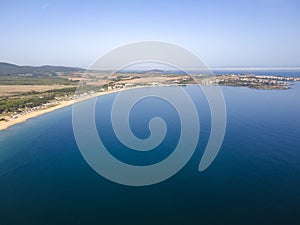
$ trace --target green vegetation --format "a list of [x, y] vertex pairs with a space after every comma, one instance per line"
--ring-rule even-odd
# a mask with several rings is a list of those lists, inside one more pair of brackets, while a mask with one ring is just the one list
[[30, 91], [30, 92], [12, 96], [6, 96], [0, 97], [0, 114], [7, 113], [16, 112], [21, 111], [26, 108], [32, 108], [49, 102], [57, 98], [65, 98], [69, 96], [72, 96], [76, 90], [76, 87], [69, 87], [71, 88], [67, 88], [51, 90], [43, 92]]
[[72, 81], [67, 79], [55, 77], [31, 77], [13, 76], [0, 76], [0, 85], [77, 85], [78, 81]]
[[8, 63], [0, 62], [0, 76], [9, 76], [24, 75], [28, 76], [29, 75], [34, 77], [35, 76], [42, 76], [46, 77], [51, 76], [56, 76], [56, 72], [61, 72], [65, 73], [83, 71], [83, 69], [70, 67], [56, 66], [50, 66], [48, 65], [36, 67], [30, 66], [20, 66], [13, 64]]
[[105, 90], [108, 90], [108, 84], [105, 84], [101, 87]]
[[16, 95], [10, 96], [0, 96], [0, 114], [10, 113], [15, 112], [19, 112], [27, 108], [32, 108], [37, 106], [41, 106], [43, 104], [48, 103], [57, 99], [63, 100], [67, 100], [75, 94], [80, 94], [92, 92], [92, 91], [97, 92], [99, 91], [99, 86], [93, 85], [83, 85], [78, 88], [76, 87], [72, 87], [50, 90], [42, 92], [32, 91]]
[[99, 92], [101, 87], [100, 87], [97, 85], [87, 85], [83, 83], [81, 83], [77, 88], [76, 90], [76, 94], [81, 94], [91, 92]]
[[187, 77], [189, 78], [186, 78], [179, 80], [178, 84], [195, 84], [196, 83], [192, 77]]
[[0, 113], [16, 112], [19, 111], [24, 108], [33, 108], [33, 107], [41, 105], [48, 102], [48, 101], [53, 99], [54, 97], [54, 95], [47, 95], [49, 96], [44, 96], [41, 98], [37, 96], [31, 96], [26, 98], [14, 99], [5, 99], [5, 98], [0, 100]]

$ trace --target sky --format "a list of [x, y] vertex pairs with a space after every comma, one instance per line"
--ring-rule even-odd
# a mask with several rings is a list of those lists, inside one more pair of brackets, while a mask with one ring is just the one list
[[150, 40], [167, 42], [178, 45], [194, 53], [199, 57], [210, 67], [300, 67], [300, 0], [254, 0], [250, 1], [242, 0], [214, 0], [200, 1], [178, 0], [124, 1], [119, 0], [99, 1], [33, 0], [22, 1], [10, 0], [5, 1], [0, 0], [0, 61], [15, 63], [21, 65], [59, 65], [83, 67], [88, 68], [99, 58], [113, 49], [128, 43]]

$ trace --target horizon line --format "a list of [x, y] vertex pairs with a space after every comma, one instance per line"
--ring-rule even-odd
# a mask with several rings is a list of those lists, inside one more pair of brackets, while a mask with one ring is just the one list
[[[300, 66], [290, 67], [291, 66], [287, 67], [251, 67], [221, 67], [218, 66], [214, 67], [208, 67], [208, 69], [215, 70], [242, 70], [240, 69], [247, 70], [260, 70], [258, 69], [265, 70], [269, 69], [276, 70], [280, 70], [280, 69], [284, 70], [288, 69], [293, 70], [300, 70]], [[29, 66], [36, 67], [49, 66], [53, 66], [68, 67], [81, 69], [85, 69], [87, 70], [92, 68], [81, 66], [72, 66], [64, 64], [42, 64], [38, 65], [22, 64], [18, 64], [11, 62], [4, 61], [0, 61], [0, 63], [5, 63], [14, 65], [19, 66]], [[150, 67], [148, 68], [139, 68], [142, 69], [153, 69]], [[165, 70], [168, 71], [173, 71], [171, 70]], [[191, 70], [193, 70], [192, 67]], [[140, 69], [135, 69], [138, 70]]]

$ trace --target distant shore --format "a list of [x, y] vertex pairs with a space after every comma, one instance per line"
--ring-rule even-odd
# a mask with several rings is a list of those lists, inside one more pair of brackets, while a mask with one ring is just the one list
[[120, 75], [118, 74], [110, 78], [110, 86], [107, 86], [107, 89], [100, 92], [94, 92], [94, 93], [77, 99], [61, 100], [57, 104], [54, 101], [53, 105], [45, 108], [33, 109], [28, 112], [24, 111], [24, 114], [15, 115], [8, 119], [0, 121], [0, 130], [4, 130], [16, 124], [22, 123], [29, 119], [42, 115], [73, 104], [80, 101], [99, 96], [121, 91], [135, 88], [159, 86], [183, 86], [192, 84], [205, 85], [231, 86], [246, 87], [257, 89], [269, 90], [273, 89], [284, 90], [289, 89], [292, 82], [300, 81], [300, 78], [291, 77], [269, 76], [245, 75], [239, 75], [231, 74], [214, 76], [210, 77], [204, 76], [200, 76], [195, 80], [186, 75], [183, 76], [157, 73], [151, 74], [147, 74], [143, 77], [141, 73], [139, 77], [135, 74], [124, 74]]

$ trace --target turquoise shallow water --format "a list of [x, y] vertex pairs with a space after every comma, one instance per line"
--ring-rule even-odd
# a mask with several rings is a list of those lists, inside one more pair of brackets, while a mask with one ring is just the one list
[[[205, 171], [200, 173], [197, 168], [208, 139], [210, 126], [210, 116], [208, 106], [203, 95], [194, 87], [186, 88], [198, 105], [201, 127], [200, 141], [193, 157], [181, 171], [171, 178], [159, 184], [143, 187], [132, 187], [119, 185], [109, 181], [95, 173], [83, 159], [77, 147], [72, 128], [72, 106], [33, 119], [0, 132], [0, 224], [300, 224], [300, 84], [295, 84], [292, 89], [285, 91], [266, 91], [232, 87], [224, 87], [223, 91], [226, 101], [228, 118], [226, 135], [220, 152], [213, 164]], [[171, 153], [170, 146], [175, 146], [179, 133], [178, 116], [172, 107], [159, 99], [147, 99], [135, 107], [132, 112], [132, 129], [141, 139], [150, 134], [146, 128], [148, 119], [155, 115], [165, 118], [169, 131], [161, 148], [146, 155], [136, 154], [120, 145], [113, 135], [110, 123], [106, 119], [115, 94], [99, 97], [96, 111], [101, 109], [101, 104], [106, 106], [102, 112], [96, 116], [97, 128], [106, 146], [113, 149], [112, 154], [117, 158], [125, 162], [137, 165], [148, 165], [164, 159]]]

